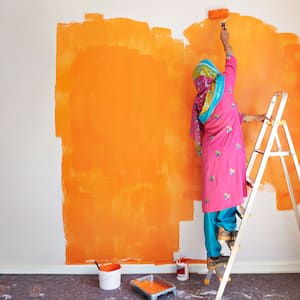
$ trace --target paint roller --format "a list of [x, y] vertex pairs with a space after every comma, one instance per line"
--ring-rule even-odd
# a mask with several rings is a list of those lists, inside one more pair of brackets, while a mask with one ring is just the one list
[[224, 8], [220, 9], [210, 10], [208, 12], [208, 18], [212, 20], [222, 20], [221, 23], [222, 28], [225, 30], [226, 30], [225, 19], [229, 16], [229, 12], [228, 9]]

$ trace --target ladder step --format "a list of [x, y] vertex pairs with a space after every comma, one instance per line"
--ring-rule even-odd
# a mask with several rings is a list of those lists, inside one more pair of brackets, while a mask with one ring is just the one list
[[253, 188], [255, 182], [254, 179], [253, 179], [249, 177], [247, 177], [246, 182], [248, 187]]
[[264, 151], [259, 149], [257, 149], [253, 150], [259, 154], [264, 154]]
[[246, 209], [241, 205], [240, 204], [237, 208], [236, 213], [240, 219], [244, 219], [243, 218], [245, 214]]
[[[266, 124], [269, 126], [273, 126], [275, 123], [273, 120], [266, 120]], [[277, 122], [276, 123], [276, 124], [280, 125], [284, 125], [287, 124], [286, 120], [281, 120]]]
[[[292, 155], [291, 151], [274, 151], [270, 152], [268, 156], [287, 156]], [[262, 155], [266, 153], [263, 150], [259, 149], [255, 149], [254, 151], [259, 154], [263, 154]]]

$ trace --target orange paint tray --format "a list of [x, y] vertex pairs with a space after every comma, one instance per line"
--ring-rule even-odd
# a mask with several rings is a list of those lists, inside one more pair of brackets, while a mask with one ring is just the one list
[[176, 296], [176, 289], [175, 285], [166, 281], [160, 277], [156, 275], [149, 275], [136, 279], [134, 279], [130, 281], [130, 285], [132, 286], [135, 291], [145, 296], [150, 300], [155, 300], [160, 296], [172, 293]]

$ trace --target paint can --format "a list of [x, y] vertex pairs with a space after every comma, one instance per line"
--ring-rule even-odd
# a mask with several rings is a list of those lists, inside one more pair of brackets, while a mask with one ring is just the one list
[[188, 262], [185, 260], [181, 259], [181, 260], [176, 261], [177, 275], [177, 280], [184, 281], [188, 279], [189, 277], [189, 271]]
[[98, 273], [99, 283], [99, 287], [104, 290], [111, 290], [116, 289], [120, 287], [121, 279], [121, 265], [117, 264], [109, 263], [105, 264], [102, 264]]

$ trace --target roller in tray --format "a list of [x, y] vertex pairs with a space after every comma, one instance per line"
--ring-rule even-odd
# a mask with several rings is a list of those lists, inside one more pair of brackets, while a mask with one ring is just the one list
[[147, 275], [130, 281], [130, 284], [135, 291], [140, 294], [147, 297], [148, 299], [149, 300], [154, 300], [158, 299], [159, 296], [165, 295], [171, 293], [175, 296], [176, 296], [176, 286], [173, 284], [156, 275]]

